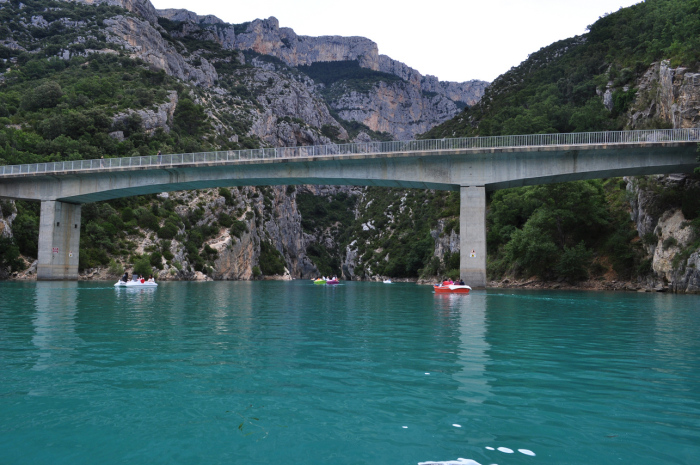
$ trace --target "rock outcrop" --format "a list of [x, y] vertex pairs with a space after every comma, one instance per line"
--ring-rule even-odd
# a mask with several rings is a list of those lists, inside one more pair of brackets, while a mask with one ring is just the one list
[[694, 229], [674, 201], [665, 200], [664, 192], [691, 192], [700, 194], [700, 182], [689, 175], [679, 174], [680, 175], [654, 176], [644, 179], [626, 178], [627, 188], [630, 193], [631, 217], [635, 224], [643, 245], [651, 261], [652, 273], [646, 279], [648, 287], [668, 286], [674, 292], [700, 292], [700, 249], [693, 246], [697, 238]]
[[84, 3], [90, 5], [105, 4], [117, 6], [121, 7], [142, 17], [152, 24], [156, 24], [158, 16], [155, 8], [149, 0], [65, 0], [68, 1], [74, 1], [78, 3]]
[[[365, 124], [374, 131], [391, 133], [396, 139], [409, 139], [454, 116], [466, 105], [474, 105], [483, 94], [488, 83], [475, 80], [461, 83], [451, 82], [441, 82], [434, 76], [424, 76], [414, 69], [385, 55], [379, 55], [377, 43], [362, 37], [323, 36], [319, 37], [298, 36], [291, 28], [280, 28], [277, 18], [259, 19], [236, 26], [227, 24], [213, 16], [200, 16], [187, 10], [169, 9], [156, 11], [160, 17], [180, 23], [179, 29], [172, 32], [173, 37], [182, 38], [189, 36], [202, 40], [211, 40], [219, 43], [224, 50], [250, 50], [260, 54], [276, 57], [291, 67], [329, 61], [357, 61], [362, 67], [395, 75], [402, 79], [400, 83], [381, 83], [368, 92], [357, 93], [350, 90], [327, 104], [339, 111], [340, 118]], [[253, 65], [272, 71], [276, 67], [270, 63], [260, 62]], [[242, 30], [235, 34], [237, 28]]]
[[170, 132], [170, 128], [172, 124], [174, 112], [177, 106], [178, 100], [177, 92], [171, 90], [168, 94], [168, 102], [158, 105], [156, 105], [154, 109], [134, 110], [119, 113], [112, 118], [113, 126], [118, 127], [130, 116], [134, 114], [138, 115], [140, 119], [142, 127], [147, 134], [152, 134], [155, 130], [159, 128], [163, 129], [166, 133]]
[[673, 128], [696, 128], [700, 126], [700, 73], [690, 73], [686, 67], [671, 68], [668, 61], [662, 61], [652, 65], [638, 82], [636, 100], [629, 117], [629, 127], [636, 129], [641, 129], [652, 126], [654, 122], [661, 122]]
[[163, 70], [168, 74], [184, 81], [190, 81], [199, 86], [212, 87], [218, 78], [216, 70], [206, 59], [202, 58], [200, 66], [195, 66], [187, 62], [183, 56], [177, 51], [173, 45], [166, 41], [150, 22], [127, 16], [118, 16], [104, 20], [105, 30], [108, 42], [116, 43], [132, 54], [133, 57], [141, 59], [150, 64], [156, 69]]
[[440, 95], [427, 95], [417, 86], [413, 86], [408, 83], [399, 81], [389, 83], [381, 82], [368, 92], [360, 92], [349, 90], [339, 97], [330, 101], [330, 105], [342, 119], [361, 122], [374, 131], [390, 133], [398, 140], [410, 140], [457, 113], [459, 109], [453, 101]]

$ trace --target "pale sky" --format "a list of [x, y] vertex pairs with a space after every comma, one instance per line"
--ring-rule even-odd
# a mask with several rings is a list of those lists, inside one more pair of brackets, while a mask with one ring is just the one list
[[184, 8], [201, 15], [212, 14], [229, 23], [239, 23], [275, 16], [279, 21], [280, 27], [290, 27], [299, 35], [313, 36], [332, 35], [365, 37], [377, 43], [380, 53], [402, 62], [426, 75], [434, 75], [443, 81], [464, 81], [475, 79], [490, 81], [527, 58], [529, 54], [556, 41], [585, 33], [586, 27], [605, 14], [639, 2], [634, 0], [437, 0], [420, 2], [383, 0], [354, 0], [343, 2], [323, 0], [253, 0], [225, 2], [214, 0], [151, 0], [157, 9]]

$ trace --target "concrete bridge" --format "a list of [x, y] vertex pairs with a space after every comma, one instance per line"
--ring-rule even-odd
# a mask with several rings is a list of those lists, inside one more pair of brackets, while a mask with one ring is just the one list
[[511, 187], [618, 176], [690, 172], [698, 165], [696, 149], [700, 140], [700, 129], [659, 130], [487, 137], [452, 139], [384, 142], [215, 152], [0, 166], [0, 198], [41, 201], [41, 209], [37, 277], [41, 280], [77, 280], [81, 204], [130, 196], [181, 190], [236, 186], [308, 184], [374, 186], [460, 191], [460, 275], [474, 289], [486, 285], [486, 191]]

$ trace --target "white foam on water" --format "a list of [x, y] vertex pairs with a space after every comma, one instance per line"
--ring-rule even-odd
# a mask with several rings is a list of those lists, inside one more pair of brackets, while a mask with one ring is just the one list
[[426, 372], [425, 375], [430, 375], [430, 373]]
[[504, 447], [498, 447], [498, 449], [497, 450], [501, 452], [511, 454], [515, 452], [511, 449]]
[[418, 465], [482, 465], [475, 461], [470, 459], [458, 458], [457, 460], [443, 461], [439, 461], [419, 462]]
[[488, 446], [484, 448], [491, 451], [492, 451], [496, 450], [492, 447]]
[[453, 424], [452, 426], [454, 427], [461, 428], [461, 425], [457, 424]]
[[530, 456], [534, 456], [537, 455], [533, 452], [527, 449], [518, 449], [518, 453], [519, 452], [526, 455]]
[[403, 429], [407, 429], [409, 427], [405, 426], [402, 426]]

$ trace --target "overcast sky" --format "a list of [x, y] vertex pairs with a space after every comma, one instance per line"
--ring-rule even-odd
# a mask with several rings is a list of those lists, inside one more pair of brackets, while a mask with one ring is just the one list
[[402, 62], [424, 74], [436, 75], [440, 80], [460, 82], [475, 79], [490, 81], [527, 58], [529, 54], [555, 41], [585, 33], [587, 25], [594, 23], [600, 16], [639, 2], [639, 0], [436, 0], [419, 2], [383, 0], [352, 0], [343, 2], [323, 0], [252, 0], [232, 2], [217, 0], [151, 0], [157, 9], [184, 8], [201, 15], [212, 14], [229, 23], [240, 23], [260, 18], [277, 17], [281, 27], [290, 27], [299, 35], [316, 36], [333, 35], [366, 37], [377, 43], [380, 53]]

